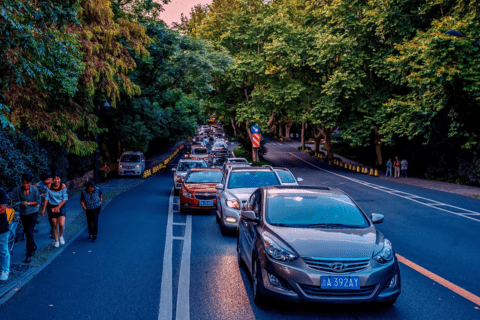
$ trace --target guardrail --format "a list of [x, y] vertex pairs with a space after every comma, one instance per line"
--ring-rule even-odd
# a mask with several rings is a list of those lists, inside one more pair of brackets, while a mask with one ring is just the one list
[[161, 171], [166, 168], [167, 168], [168, 163], [175, 158], [178, 154], [184, 147], [183, 143], [174, 151], [162, 162], [154, 166], [150, 169], [144, 171], [143, 174], [143, 178], [147, 178]]
[[378, 171], [377, 169], [369, 168], [365, 166], [362, 166], [346, 162], [341, 161], [337, 159], [334, 159], [334, 164], [342, 168], [348, 169], [355, 172], [366, 174], [372, 176], [378, 177]]

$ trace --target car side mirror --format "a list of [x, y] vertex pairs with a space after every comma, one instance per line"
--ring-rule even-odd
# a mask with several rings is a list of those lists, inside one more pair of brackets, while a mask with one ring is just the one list
[[177, 171], [176, 168], [172, 168], [172, 170], [171, 168], [172, 172], [176, 172]]
[[304, 180], [301, 178], [297, 178], [298, 183], [299, 182], [302, 182]]
[[371, 219], [373, 223], [374, 224], [378, 224], [383, 222], [384, 220], [384, 215], [375, 213], [372, 213], [371, 215]]
[[120, 162], [120, 159], [117, 159], [117, 162]]
[[222, 184], [217, 184], [215, 187], [216, 190], [224, 190], [224, 185]]
[[258, 219], [253, 211], [250, 211], [246, 210], [248, 211], [241, 211], [241, 218], [246, 221], [257, 223], [259, 222], [259, 217]]

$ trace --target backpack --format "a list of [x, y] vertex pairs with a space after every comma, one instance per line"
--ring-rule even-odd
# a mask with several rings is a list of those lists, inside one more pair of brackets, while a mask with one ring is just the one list
[[401, 166], [400, 161], [397, 161], [396, 164], [397, 167], [400, 167]]

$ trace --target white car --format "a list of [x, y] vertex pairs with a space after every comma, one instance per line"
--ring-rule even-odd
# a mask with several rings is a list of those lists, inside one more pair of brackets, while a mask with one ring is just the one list
[[181, 159], [178, 164], [177, 167], [172, 169], [172, 172], [174, 172], [173, 180], [174, 184], [174, 188], [175, 192], [178, 192], [181, 188], [182, 183], [184, 178], [189, 170], [195, 168], [207, 168], [208, 166], [207, 162], [203, 160]]
[[145, 157], [143, 153], [139, 152], [128, 151], [123, 153], [118, 161], [119, 162], [118, 169], [118, 173], [120, 176], [127, 175], [141, 175], [145, 169]]
[[216, 219], [220, 224], [222, 234], [226, 234], [237, 230], [240, 214], [240, 210], [242, 206], [257, 188], [265, 186], [276, 186], [281, 185], [280, 179], [274, 169], [270, 167], [233, 167], [225, 173], [220, 184], [216, 185], [217, 208]]
[[227, 145], [224, 140], [219, 140], [221, 141], [216, 140], [213, 145], [211, 151], [213, 155], [216, 155], [218, 151], [227, 150]]

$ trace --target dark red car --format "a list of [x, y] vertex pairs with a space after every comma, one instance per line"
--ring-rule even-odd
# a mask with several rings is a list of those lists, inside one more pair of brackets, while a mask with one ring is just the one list
[[199, 168], [197, 169], [191, 169], [187, 174], [183, 181], [181, 190], [180, 191], [180, 212], [182, 212], [186, 209], [196, 209], [205, 210], [216, 209], [216, 193], [215, 186], [221, 182], [223, 176], [220, 169]]

